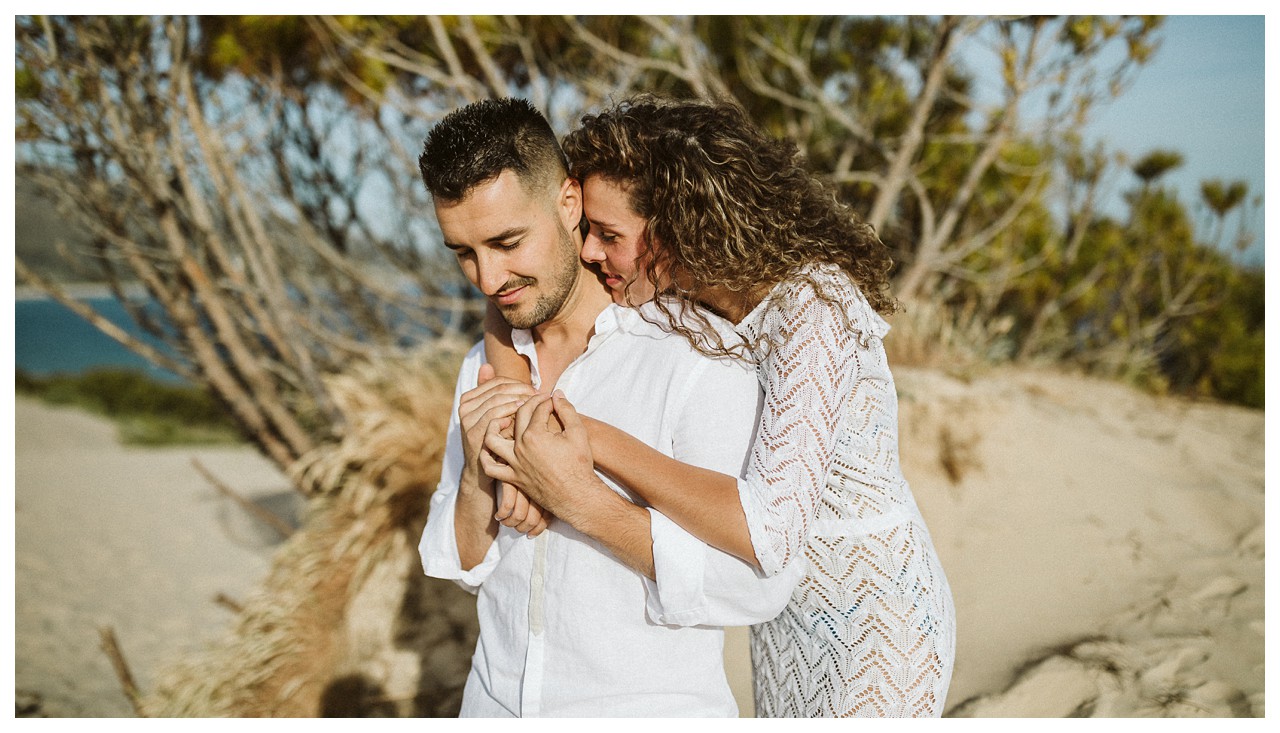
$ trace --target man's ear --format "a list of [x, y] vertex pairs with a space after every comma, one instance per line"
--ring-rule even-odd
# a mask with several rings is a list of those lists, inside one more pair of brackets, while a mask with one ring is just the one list
[[573, 177], [566, 177], [561, 185], [557, 198], [557, 212], [561, 219], [561, 223], [567, 232], [578, 228], [583, 216], [583, 201], [581, 183]]

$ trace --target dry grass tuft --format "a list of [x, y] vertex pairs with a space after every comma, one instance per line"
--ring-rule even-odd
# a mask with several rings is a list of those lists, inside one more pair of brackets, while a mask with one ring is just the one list
[[293, 466], [290, 475], [311, 498], [303, 527], [281, 546], [267, 580], [246, 600], [237, 624], [221, 642], [162, 672], [156, 691], [143, 700], [143, 710], [151, 716], [302, 717], [321, 715], [441, 715], [456, 709], [466, 670], [428, 661], [443, 647], [465, 660], [475, 636], [469, 614], [454, 610], [474, 601], [450, 584], [433, 584], [422, 576], [416, 546], [439, 470], [460, 351], [451, 350], [409, 363], [362, 364], [332, 379], [330, 386], [345, 418], [335, 442], [318, 448]]
[[884, 341], [890, 365], [942, 368], [952, 375], [966, 380], [990, 365], [1009, 358], [1011, 346], [1007, 336], [1013, 322], [1007, 316], [990, 322], [971, 309], [955, 311], [930, 300], [904, 301], [902, 310], [890, 320], [893, 329]]

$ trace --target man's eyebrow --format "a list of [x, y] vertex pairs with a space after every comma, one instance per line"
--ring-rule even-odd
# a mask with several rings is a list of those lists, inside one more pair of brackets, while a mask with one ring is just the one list
[[[489, 244], [497, 244], [516, 237], [521, 236], [527, 233], [528, 227], [517, 227], [509, 228], [485, 239], [482, 243]], [[446, 248], [453, 249], [472, 249], [471, 245], [452, 242], [446, 240], [442, 243]]]
[[526, 234], [529, 227], [511, 227], [484, 240], [485, 243], [499, 243]]

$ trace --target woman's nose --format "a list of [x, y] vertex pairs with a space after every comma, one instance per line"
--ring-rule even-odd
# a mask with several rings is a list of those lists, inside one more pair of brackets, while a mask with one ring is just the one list
[[586, 237], [585, 237], [581, 256], [584, 261], [596, 263], [601, 262], [605, 259], [602, 245], [598, 237], [589, 231]]

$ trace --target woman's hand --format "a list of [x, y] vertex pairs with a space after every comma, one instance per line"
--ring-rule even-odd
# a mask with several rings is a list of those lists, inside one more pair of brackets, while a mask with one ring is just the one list
[[[481, 470], [492, 479], [520, 486], [530, 499], [555, 515], [573, 524], [572, 515], [588, 510], [589, 499], [601, 488], [609, 491], [594, 473], [592, 454], [585, 427], [571, 404], [558, 389], [554, 394], [539, 394], [528, 399], [515, 413], [514, 417], [491, 421], [484, 437], [485, 450], [480, 457]], [[507, 439], [501, 432], [508, 426], [513, 426], [513, 436]]]

